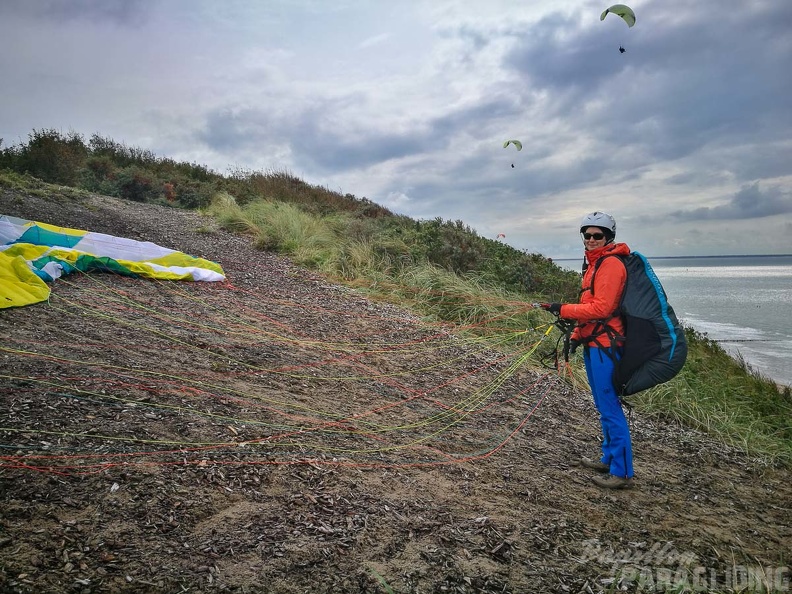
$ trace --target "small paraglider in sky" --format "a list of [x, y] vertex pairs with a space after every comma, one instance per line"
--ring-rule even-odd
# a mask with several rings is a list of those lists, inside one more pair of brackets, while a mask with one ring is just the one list
[[[522, 151], [522, 145], [521, 141], [513, 139], [509, 140], [508, 140], [503, 143], [503, 148], [507, 148], [510, 144], [514, 145], [518, 151]], [[512, 162], [511, 167], [514, 168], [514, 164]]]
[[[630, 28], [634, 26], [636, 21], [636, 17], [634, 11], [628, 6], [621, 4], [615, 4], [606, 9], [601, 13], [600, 20], [603, 21], [609, 13], [616, 15], [622, 18]], [[623, 54], [627, 51], [621, 44], [618, 51]]]
[[496, 239], [503, 238], [505, 238], [506, 237], [504, 233], [498, 233]]

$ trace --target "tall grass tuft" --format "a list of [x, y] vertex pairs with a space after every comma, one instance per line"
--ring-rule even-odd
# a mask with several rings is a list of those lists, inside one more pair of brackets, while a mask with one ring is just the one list
[[290, 256], [299, 264], [321, 269], [326, 268], [328, 262], [336, 262], [339, 245], [339, 237], [343, 230], [343, 217], [319, 217], [305, 212], [294, 205], [282, 202], [258, 200], [240, 207], [229, 194], [218, 194], [206, 212], [216, 217], [220, 225], [227, 230], [252, 235], [255, 244], [258, 248], [275, 250]]
[[222, 192], [215, 195], [211, 203], [205, 211], [216, 218], [221, 227], [231, 232], [246, 235], [252, 236], [258, 244], [261, 231], [258, 226], [237, 203], [232, 195]]

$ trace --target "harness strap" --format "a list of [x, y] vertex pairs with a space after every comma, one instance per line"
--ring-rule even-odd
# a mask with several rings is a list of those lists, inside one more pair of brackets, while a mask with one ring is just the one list
[[569, 363], [569, 357], [571, 345], [571, 335], [577, 325], [574, 321], [558, 318], [555, 323], [556, 327], [563, 333], [563, 347], [562, 351], [565, 362]]
[[[604, 349], [606, 353], [615, 364], [617, 360], [614, 353], [620, 342], [623, 344], [626, 342], [626, 337], [616, 332], [613, 328], [609, 326], [609, 322], [614, 319], [621, 316], [621, 308], [617, 306], [611, 315], [606, 318], [594, 320], [595, 324], [594, 329], [585, 339], [592, 340], [600, 349]], [[593, 297], [594, 291], [595, 277], [602, 263], [607, 258], [612, 257], [621, 258], [614, 254], [609, 254], [602, 257], [595, 262], [590, 284], [590, 286], [581, 289], [581, 294], [589, 289]], [[609, 345], [604, 345], [599, 339], [604, 333], [609, 339]]]

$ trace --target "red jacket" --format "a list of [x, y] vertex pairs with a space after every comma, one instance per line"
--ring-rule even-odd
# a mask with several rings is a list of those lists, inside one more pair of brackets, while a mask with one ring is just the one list
[[[619, 258], [605, 258], [594, 276], [595, 262], [608, 255], [629, 255], [630, 249], [625, 243], [614, 243], [584, 253], [588, 266], [582, 280], [582, 292], [579, 304], [562, 304], [559, 317], [578, 321], [578, 326], [573, 333], [572, 338], [594, 347], [599, 345], [595, 342], [585, 340], [598, 328], [596, 321], [609, 318], [618, 307], [625, 286], [627, 274], [624, 265]], [[624, 336], [624, 326], [621, 318], [617, 316], [607, 322], [608, 326], [619, 335]], [[600, 346], [609, 346], [608, 336], [600, 336]], [[591, 288], [591, 282], [593, 275], [595, 283], [593, 294]]]

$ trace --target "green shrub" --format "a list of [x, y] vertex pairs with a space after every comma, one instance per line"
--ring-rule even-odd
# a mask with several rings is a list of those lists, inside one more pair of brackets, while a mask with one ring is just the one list
[[111, 158], [107, 156], [91, 156], [85, 161], [85, 166], [80, 173], [80, 187], [91, 192], [108, 195], [115, 195], [115, 179], [117, 172], [117, 167]]
[[89, 147], [92, 155], [97, 156], [102, 156], [112, 160], [119, 167], [129, 167], [135, 165], [141, 167], [150, 167], [156, 164], [158, 160], [156, 156], [152, 152], [142, 149], [133, 147], [129, 147], [124, 144], [93, 134], [89, 142]]
[[76, 185], [79, 180], [79, 172], [89, 154], [81, 135], [71, 131], [65, 135], [54, 129], [42, 129], [31, 132], [28, 137], [28, 143], [20, 145], [4, 150], [4, 165], [23, 173], [27, 173], [46, 182], [71, 186]]
[[[213, 184], [202, 183], [189, 179], [181, 179], [174, 182], [165, 182], [172, 185], [174, 198], [180, 207], [191, 209], [199, 209], [207, 207], [210, 203], [215, 192]], [[169, 188], [163, 183], [163, 193]]]
[[131, 166], [119, 171], [114, 180], [115, 191], [114, 195], [130, 200], [138, 202], [144, 202], [151, 201], [161, 196], [161, 184], [145, 170], [135, 166]]

